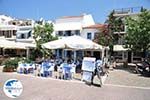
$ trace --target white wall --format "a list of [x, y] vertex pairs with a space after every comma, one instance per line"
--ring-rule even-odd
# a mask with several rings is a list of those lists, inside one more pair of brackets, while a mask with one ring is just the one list
[[81, 36], [85, 38], [87, 38], [87, 33], [92, 33], [92, 41], [94, 39], [94, 35], [97, 31], [98, 32], [100, 31], [96, 29], [83, 29], [81, 32]]
[[81, 30], [82, 28], [82, 24], [79, 22], [65, 22], [63, 23], [58, 23], [54, 25], [54, 29], [55, 31], [59, 31], [72, 30]]
[[0, 24], [3, 25], [1, 24], [5, 25], [8, 25], [8, 22], [14, 19], [8, 16], [2, 15], [0, 15]]
[[54, 30], [57, 31], [73, 30], [82, 30], [82, 26], [83, 27], [91, 25], [94, 25], [95, 23], [92, 17], [92, 15], [88, 14], [89, 15], [84, 14], [83, 16], [73, 17], [68, 17], [64, 18], [56, 19], [54, 26]]
[[88, 26], [93, 25], [95, 24], [94, 20], [91, 14], [87, 14], [89, 15], [84, 15], [83, 17], [82, 26], [84, 27]]

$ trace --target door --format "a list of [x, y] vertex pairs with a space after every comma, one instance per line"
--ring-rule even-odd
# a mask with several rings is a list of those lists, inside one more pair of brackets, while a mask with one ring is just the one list
[[128, 63], [131, 63], [132, 56], [132, 52], [130, 51], [128, 51]]

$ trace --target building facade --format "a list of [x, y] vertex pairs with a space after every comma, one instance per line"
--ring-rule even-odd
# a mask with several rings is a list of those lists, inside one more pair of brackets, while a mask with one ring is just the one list
[[[34, 42], [32, 34], [32, 32], [34, 25], [34, 21], [32, 20], [27, 20], [17, 19], [4, 15], [0, 15], [0, 39], [7, 40], [5, 41], [10, 41], [16, 43], [30, 43], [32, 44]], [[6, 55], [13, 56], [25, 56], [26, 54], [27, 49], [24, 49], [20, 47], [21, 48], [11, 48], [1, 47], [1, 52], [0, 54], [3, 55], [8, 54]]]
[[[56, 19], [54, 23], [54, 29], [55, 35], [59, 37], [60, 38], [62, 38], [68, 36], [77, 35], [87, 39], [93, 40], [94, 38], [96, 33], [98, 33], [103, 25], [101, 24], [95, 24], [94, 20], [92, 16], [93, 15], [88, 14], [84, 14], [80, 16], [67, 16]], [[98, 56], [95, 58], [100, 59], [101, 55], [100, 51], [95, 52], [93, 51], [76, 51], [77, 57], [90, 56]], [[62, 49], [58, 49], [57, 51], [56, 49], [56, 53], [57, 57], [63, 57], [64, 54], [65, 56], [66, 57], [73, 58], [72, 56], [74, 55], [74, 51], [69, 50], [65, 50], [64, 53]]]
[[125, 23], [125, 18], [129, 16], [133, 18], [136, 18], [139, 13], [140, 13], [141, 9], [141, 7], [137, 7], [133, 8], [126, 8], [118, 9], [114, 10], [114, 12], [113, 16], [117, 18], [120, 18], [122, 22], [121, 26], [120, 26], [121, 28], [118, 32], [116, 29], [114, 33], [113, 33], [115, 37], [114, 54], [116, 60], [119, 61], [126, 61], [126, 59], [129, 63], [132, 62], [136, 62], [141, 61], [141, 55], [140, 53], [136, 53], [131, 51], [126, 48], [124, 48], [124, 46], [125, 42], [124, 37], [127, 33], [127, 29]]
[[[48, 23], [52, 23], [54, 27], [54, 31], [53, 34], [54, 36], [58, 36], [58, 38], [61, 38], [74, 35], [77, 35], [87, 39], [93, 40], [95, 38], [95, 34], [99, 33], [100, 30], [103, 26], [103, 24], [96, 24], [91, 14], [82, 14], [84, 15], [76, 16], [67, 16], [61, 17], [57, 19], [53, 22], [51, 21], [47, 21]], [[34, 26], [39, 25], [43, 25], [46, 21], [42, 19], [41, 19], [38, 21], [36, 21], [28, 19], [17, 19], [9, 17], [4, 15], [0, 15], [0, 38], [1, 38], [12, 41], [27, 43], [35, 43], [33, 37], [33, 30]], [[79, 57], [88, 56], [86, 55], [94, 56], [98, 56], [95, 58], [100, 58], [101, 56], [101, 55], [100, 51], [83, 51], [85, 52], [78, 50], [80, 51], [76, 51], [77, 56]], [[57, 57], [61, 57], [64, 55], [67, 57], [72, 57], [74, 52], [70, 50], [64, 50], [64, 53], [62, 49], [59, 49], [55, 51], [55, 55], [56, 53]], [[15, 52], [19, 53], [20, 49]]]

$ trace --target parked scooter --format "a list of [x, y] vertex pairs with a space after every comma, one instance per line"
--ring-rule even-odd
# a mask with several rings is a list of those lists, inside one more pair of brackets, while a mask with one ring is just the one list
[[150, 64], [147, 60], [143, 60], [145, 61], [142, 61], [142, 63], [137, 63], [136, 66], [136, 72], [142, 74], [143, 75], [150, 76]]

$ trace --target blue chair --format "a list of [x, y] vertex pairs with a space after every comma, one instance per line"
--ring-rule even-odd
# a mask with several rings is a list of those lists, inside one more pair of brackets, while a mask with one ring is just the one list
[[64, 79], [66, 80], [71, 79], [71, 66], [67, 65], [69, 64], [64, 63], [63, 67], [64, 75]]
[[43, 62], [42, 65], [43, 71], [43, 75], [41, 76], [46, 77], [50, 75], [48, 74], [50, 74], [48, 70], [50, 67], [48, 62]]

